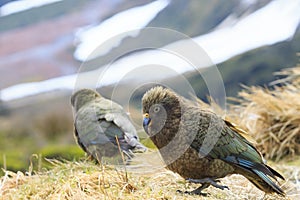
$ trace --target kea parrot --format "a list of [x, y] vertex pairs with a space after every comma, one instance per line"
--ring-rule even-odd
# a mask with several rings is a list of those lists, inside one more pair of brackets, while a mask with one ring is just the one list
[[240, 174], [244, 176], [258, 188], [267, 193], [276, 193], [285, 197], [285, 193], [276, 183], [276, 176], [284, 180], [283, 176], [266, 164], [260, 153], [248, 139], [230, 122], [221, 118], [211, 111], [203, 109], [197, 104], [179, 95], [172, 90], [161, 86], [156, 86], [147, 91], [142, 98], [143, 120], [143, 127], [150, 138], [157, 147], [166, 165], [166, 168], [180, 175], [188, 181], [202, 185], [193, 191], [186, 191], [183, 193], [202, 195], [207, 195], [201, 191], [211, 185], [220, 189], [229, 189], [228, 187], [219, 184], [219, 179], [231, 174]]
[[82, 149], [86, 152], [88, 156], [101, 163], [103, 157], [112, 158], [119, 158], [115, 160], [120, 160], [122, 157], [120, 151], [124, 153], [126, 160], [130, 160], [130, 158], [134, 156], [133, 152], [143, 152], [147, 150], [147, 148], [139, 142], [139, 138], [137, 134], [136, 130], [127, 114], [120, 105], [101, 96], [97, 91], [89, 89], [81, 89], [73, 94], [71, 98], [71, 102], [74, 112], [74, 135], [77, 142]]

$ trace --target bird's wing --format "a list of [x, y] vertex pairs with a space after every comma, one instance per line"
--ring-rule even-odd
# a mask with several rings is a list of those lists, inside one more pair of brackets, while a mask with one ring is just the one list
[[104, 119], [107, 121], [112, 122], [122, 131], [124, 139], [130, 147], [135, 147], [136, 152], [137, 151], [141, 151], [143, 152], [147, 150], [147, 148], [139, 142], [139, 139], [136, 130], [128, 116], [121, 106], [109, 100], [102, 98], [97, 102], [95, 109], [97, 113], [98, 118]]
[[115, 135], [120, 136], [122, 136], [122, 133], [120, 129], [118, 129], [116, 125], [103, 119], [99, 119], [94, 111], [94, 109], [89, 107], [80, 110], [77, 114], [75, 122], [75, 126], [80, 142], [86, 147], [92, 144], [104, 144], [106, 143], [115, 141]]
[[[204, 152], [208, 158], [220, 159], [239, 168], [247, 170], [252, 170], [254, 169], [262, 172], [274, 178], [275, 176], [283, 177], [277, 173], [274, 175], [274, 171], [265, 165], [262, 158], [260, 154], [251, 142], [250, 142], [244, 137], [235, 130], [232, 126], [228, 126], [224, 120], [218, 117], [214, 114], [210, 112], [206, 112], [203, 116], [210, 120], [210, 127], [203, 140], [198, 142], [197, 139], [202, 137], [197, 137], [195, 142], [193, 142], [192, 147], [199, 149], [200, 156]], [[204, 149], [200, 147], [206, 147], [204, 146], [212, 148], [210, 149]]]
[[123, 111], [120, 112], [118, 111], [116, 112], [108, 113], [104, 115], [104, 116], [107, 121], [111, 121], [122, 131], [124, 139], [129, 146], [134, 147], [136, 151], [141, 151], [143, 152], [147, 150], [147, 148], [139, 142], [139, 138], [138, 138], [136, 130], [126, 113]]
[[[222, 119], [211, 113], [206, 113], [206, 117], [210, 119], [210, 124], [212, 127], [206, 135], [206, 138], [210, 138], [211, 134], [216, 134], [211, 138], [215, 138], [215, 140], [211, 142], [212, 146], [211, 151], [205, 151], [207, 154], [207, 158], [219, 159], [224, 161], [231, 165], [235, 166], [240, 174], [244, 175], [247, 178], [259, 188], [266, 191], [270, 191], [275, 192], [283, 196], [285, 195], [284, 191], [274, 182], [269, 178], [271, 177], [276, 180], [276, 177], [279, 177], [284, 180], [283, 176], [273, 169], [265, 164], [261, 155], [251, 142], [250, 142], [238, 132], [235, 128], [224, 121]], [[201, 156], [201, 148], [198, 147], [200, 154]], [[206, 143], [202, 143], [202, 147], [204, 145]]]
[[[75, 127], [75, 134], [77, 138], [78, 144], [87, 152], [92, 155], [96, 159], [99, 155], [106, 156], [114, 156], [119, 154], [119, 149], [118, 144], [120, 147], [124, 152], [127, 152], [135, 146], [130, 145], [126, 140], [126, 136], [120, 127], [116, 125], [113, 120], [107, 120], [104, 115], [99, 115], [95, 106], [88, 106], [80, 109], [76, 116]], [[116, 142], [118, 138], [118, 143]]]
[[77, 113], [77, 124], [81, 123], [80, 128], [81, 126], [82, 131], [85, 136], [81, 138], [81, 143], [86, 144], [104, 144], [108, 142], [116, 143], [116, 137], [118, 138], [121, 148], [126, 151], [135, 147], [137, 148], [147, 150], [143, 145], [139, 143], [138, 138], [135, 127], [134, 127], [129, 118], [121, 106], [107, 99], [101, 98], [100, 100], [96, 101], [91, 104], [87, 105]]
[[248, 141], [255, 145], [256, 143], [257, 145], [257, 143], [253, 137], [247, 132], [239, 127], [228, 119], [226, 117], [224, 121], [226, 125], [230, 127], [233, 131], [239, 134], [243, 137]]
[[101, 98], [97, 103], [95, 109], [99, 118], [103, 118], [107, 120], [107, 121], [111, 121], [115, 123], [123, 132], [132, 136], [133, 137], [138, 138], [136, 130], [132, 123], [127, 114], [120, 105], [107, 99], [103, 98]]

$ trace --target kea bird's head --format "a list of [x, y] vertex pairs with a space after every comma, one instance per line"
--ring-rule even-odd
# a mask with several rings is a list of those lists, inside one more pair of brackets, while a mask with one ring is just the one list
[[71, 103], [75, 110], [77, 111], [83, 106], [87, 103], [88, 103], [96, 99], [101, 97], [101, 95], [94, 90], [90, 89], [81, 89], [74, 93], [71, 98]]
[[180, 101], [178, 95], [170, 89], [159, 86], [156, 86], [145, 93], [142, 99], [143, 115], [143, 125], [145, 132], [151, 136], [157, 133], [164, 128], [165, 124], [173, 118], [180, 116], [181, 112], [180, 105]]

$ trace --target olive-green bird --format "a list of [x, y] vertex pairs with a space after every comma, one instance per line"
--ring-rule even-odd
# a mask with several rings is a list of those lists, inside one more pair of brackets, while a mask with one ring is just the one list
[[113, 158], [120, 156], [119, 146], [122, 152], [129, 158], [133, 156], [133, 152], [143, 152], [148, 149], [140, 143], [136, 130], [126, 113], [120, 105], [103, 97], [95, 91], [90, 89], [81, 89], [73, 94], [71, 98], [71, 103], [73, 107], [75, 115], [75, 119], [74, 126], [75, 126], [74, 133], [77, 142], [84, 151], [90, 156], [100, 162], [103, 157]]
[[284, 191], [275, 183], [277, 176], [284, 180], [283, 176], [270, 167], [265, 164], [261, 155], [255, 147], [230, 122], [226, 121], [209, 111], [201, 109], [198, 105], [180, 96], [171, 90], [158, 86], [151, 89], [145, 93], [142, 99], [142, 104], [144, 117], [143, 124], [145, 130], [159, 150], [162, 157], [166, 164], [167, 169], [177, 173], [190, 182], [201, 183], [200, 187], [190, 192], [184, 193], [204, 195], [203, 190], [211, 185], [220, 189], [224, 189], [229, 187], [218, 184], [219, 179], [231, 174], [240, 174], [244, 176], [261, 190], [267, 193], [276, 193], [283, 196], [285, 195]]

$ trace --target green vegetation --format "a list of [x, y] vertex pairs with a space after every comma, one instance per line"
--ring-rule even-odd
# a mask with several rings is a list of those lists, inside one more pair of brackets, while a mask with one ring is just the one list
[[[71, 160], [77, 160], [80, 158], [84, 157], [84, 153], [80, 147], [75, 144], [62, 144], [62, 142], [54, 143], [47, 143], [42, 146], [37, 145], [37, 138], [33, 137], [26, 133], [14, 135], [14, 132], [0, 132], [0, 168], [2, 168], [13, 171], [21, 171], [25, 172], [30, 162], [37, 163], [38, 161], [33, 155], [40, 155], [41, 163], [40, 163], [42, 167], [50, 167], [44, 160], [44, 158], [54, 158], [60, 160], [64, 159]], [[0, 171], [0, 175], [3, 175], [3, 171]]]
[[[35, 163], [38, 161], [31, 155], [40, 155], [41, 162], [42, 166], [49, 167], [44, 163], [44, 158], [50, 158], [74, 160], [78, 160], [79, 158], [84, 156], [84, 152], [77, 145], [73, 137], [72, 115], [68, 96], [60, 96], [57, 92], [55, 95], [55, 101], [48, 95], [46, 99], [43, 95], [12, 102], [7, 102], [7, 108], [11, 114], [0, 117], [1, 124], [0, 129], [0, 168], [4, 168], [8, 170], [25, 172], [31, 160]], [[4, 174], [1, 170], [0, 174]], [[27, 106], [20, 106], [24, 104]]]
[[[23, 129], [24, 137], [23, 137], [19, 134], [18, 130], [12, 131], [1, 131], [0, 134], [0, 166], [5, 168], [8, 169], [16, 171], [19, 170], [23, 170], [27, 168], [29, 159], [28, 154], [32, 149], [31, 148], [33, 143], [30, 139], [30, 137], [26, 137], [28, 134], [27, 130]], [[0, 174], [2, 174], [1, 171]]]

